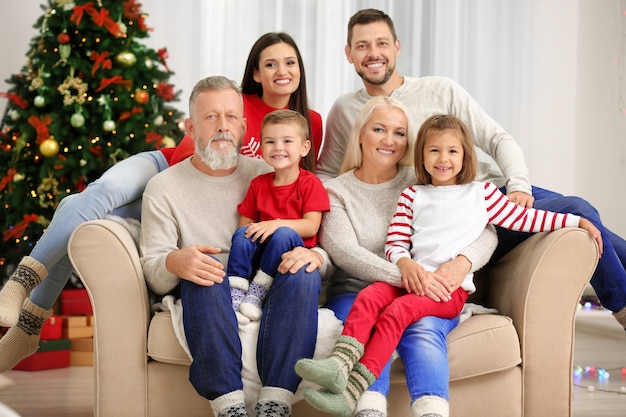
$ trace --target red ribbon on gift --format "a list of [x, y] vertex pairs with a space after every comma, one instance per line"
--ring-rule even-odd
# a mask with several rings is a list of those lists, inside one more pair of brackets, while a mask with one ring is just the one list
[[11, 228], [3, 232], [3, 237], [5, 242], [13, 238], [21, 238], [24, 234], [27, 227], [30, 223], [38, 221], [39, 216], [35, 214], [31, 214], [29, 215], [24, 215], [22, 221]]
[[36, 129], [37, 135], [36, 143], [39, 144], [50, 137], [48, 126], [52, 121], [51, 116], [44, 116], [40, 119], [36, 116], [33, 115], [28, 118], [28, 123]]
[[119, 121], [125, 121], [127, 120], [132, 116], [136, 114], [144, 112], [143, 111], [143, 109], [139, 107], [134, 106], [131, 110], [132, 111], [127, 111], [123, 112], [119, 118]]
[[14, 177], [17, 173], [17, 169], [13, 168], [9, 168], [7, 172], [7, 175], [0, 180], [0, 191], [1, 191], [7, 186], [9, 182], [13, 181]]
[[95, 61], [93, 65], [91, 73], [92, 77], [95, 77], [95, 73], [100, 69], [112, 69], [112, 62], [108, 55], [110, 55], [108, 51], [106, 51], [100, 54], [96, 51], [92, 51], [89, 57], [90, 60]]
[[6, 93], [2, 92], [1, 94], [0, 92], [0, 97], [2, 97], [6, 98], [12, 102], [17, 106], [23, 109], [26, 109], [28, 105], [27, 101], [16, 94], [12, 93]]
[[125, 87], [130, 90], [132, 84], [130, 80], [126, 80], [120, 75], [116, 75], [110, 78], [103, 78], [100, 82], [100, 86], [94, 92], [100, 92], [108, 87], [112, 85], [120, 85]]

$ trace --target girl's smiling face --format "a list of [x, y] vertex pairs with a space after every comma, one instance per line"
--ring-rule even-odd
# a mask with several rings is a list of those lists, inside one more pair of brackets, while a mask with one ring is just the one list
[[457, 177], [463, 167], [464, 153], [461, 135], [461, 132], [447, 128], [447, 130], [431, 132], [427, 137], [424, 144], [423, 155], [423, 162], [425, 170], [431, 175], [433, 185], [457, 185]]

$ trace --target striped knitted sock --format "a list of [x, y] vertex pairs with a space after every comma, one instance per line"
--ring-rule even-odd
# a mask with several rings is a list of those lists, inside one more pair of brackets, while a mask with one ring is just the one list
[[45, 309], [34, 304], [28, 299], [24, 302], [24, 306], [20, 313], [17, 325], [11, 328], [4, 337], [0, 338], [0, 373], [4, 372], [12, 368], [24, 358], [36, 352], [38, 348], [41, 329], [44, 323], [52, 313], [52, 309]]
[[338, 338], [329, 358], [320, 360], [306, 359], [302, 359], [296, 362], [295, 370], [298, 375], [305, 380], [319, 385], [333, 393], [340, 393], [345, 390], [350, 372], [363, 354], [364, 346], [353, 337], [343, 335]]
[[17, 324], [24, 301], [29, 295], [33, 288], [39, 285], [47, 275], [47, 271], [43, 264], [28, 256], [25, 256], [18, 265], [16, 269], [4, 286], [0, 292], [0, 326], [7, 327], [13, 327]]
[[346, 390], [341, 393], [333, 393], [325, 390], [319, 391], [309, 388], [304, 391], [304, 399], [313, 407], [324, 412], [332, 414], [336, 417], [350, 417], [354, 411], [359, 398], [376, 379], [376, 376], [363, 365], [361, 363], [357, 363], [350, 374], [347, 385]]

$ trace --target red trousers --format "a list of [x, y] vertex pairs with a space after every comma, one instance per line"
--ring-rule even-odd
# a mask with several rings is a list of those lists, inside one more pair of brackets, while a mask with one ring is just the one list
[[451, 294], [451, 300], [447, 302], [436, 302], [425, 296], [420, 296], [413, 293], [408, 293], [403, 288], [395, 287], [383, 282], [375, 282], [359, 292], [346, 319], [342, 335], [353, 337], [365, 346], [365, 350], [360, 362], [378, 377], [393, 353], [403, 333], [408, 326], [425, 316], [434, 316], [442, 318], [453, 318], [459, 315], [468, 296], [468, 292], [460, 288]]

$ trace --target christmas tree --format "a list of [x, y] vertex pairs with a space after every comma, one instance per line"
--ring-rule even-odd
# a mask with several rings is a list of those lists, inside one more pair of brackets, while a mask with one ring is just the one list
[[137, 40], [150, 36], [141, 5], [134, 0], [49, 0], [35, 26], [39, 33], [31, 41], [25, 66], [7, 81], [12, 88], [1, 94], [9, 100], [0, 124], [0, 229], [4, 232], [0, 243], [0, 268], [16, 263], [27, 254], [45, 230], [60, 200], [68, 194], [79, 192], [115, 163], [131, 155], [142, 151], [174, 146], [183, 135], [179, 127], [182, 115], [168, 103], [177, 100], [179, 94], [168, 81], [172, 73], [166, 63], [166, 49], [152, 50]]

